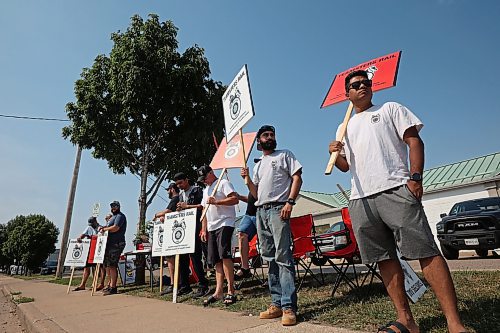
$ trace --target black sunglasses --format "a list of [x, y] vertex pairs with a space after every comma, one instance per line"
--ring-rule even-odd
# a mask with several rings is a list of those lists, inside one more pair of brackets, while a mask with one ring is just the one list
[[365, 87], [372, 87], [372, 81], [368, 79], [364, 79], [364, 80], [354, 82], [349, 85], [349, 89], [353, 89], [358, 90], [360, 89], [362, 83]]

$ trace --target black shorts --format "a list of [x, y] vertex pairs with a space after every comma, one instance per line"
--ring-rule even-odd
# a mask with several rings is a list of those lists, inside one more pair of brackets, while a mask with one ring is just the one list
[[209, 265], [214, 265], [219, 262], [223, 259], [232, 259], [232, 238], [234, 230], [234, 227], [225, 226], [220, 228], [213, 231], [209, 231], [208, 246], [208, 256], [207, 260]]
[[121, 243], [111, 244], [107, 243], [106, 247], [104, 259], [103, 263], [104, 267], [118, 267], [118, 263], [122, 252], [125, 247], [125, 242], [119, 242]]
[[87, 262], [85, 266], [85, 268], [91, 268], [96, 267], [97, 264], [93, 263], [89, 263]]

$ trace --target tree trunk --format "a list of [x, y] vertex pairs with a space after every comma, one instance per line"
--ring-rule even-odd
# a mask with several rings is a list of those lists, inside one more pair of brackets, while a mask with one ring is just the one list
[[[141, 184], [139, 200], [138, 199], [139, 207], [139, 222], [138, 220], [136, 240], [145, 234], [145, 225], [147, 206], [147, 198], [146, 196], [148, 171], [147, 164], [143, 163], [141, 170]], [[136, 272], [135, 281], [137, 285], [145, 285], [145, 255], [136, 255]]]

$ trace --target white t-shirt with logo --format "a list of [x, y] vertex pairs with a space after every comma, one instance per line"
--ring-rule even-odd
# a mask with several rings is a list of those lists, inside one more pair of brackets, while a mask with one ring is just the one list
[[268, 155], [262, 155], [260, 161], [254, 166], [253, 173], [253, 183], [257, 186], [258, 196], [255, 206], [260, 206], [264, 204], [278, 202], [286, 202], [289, 197], [292, 181], [292, 176], [303, 168], [302, 166], [291, 151], [284, 149], [282, 150], [277, 150]]
[[[354, 115], [348, 123], [346, 135], [343, 141], [345, 145], [342, 154], [346, 157], [351, 173], [351, 194], [350, 199], [360, 199], [405, 184], [409, 178], [408, 153], [407, 145], [403, 140], [403, 135], [408, 128], [415, 126], [418, 131], [423, 127], [422, 123], [407, 107], [395, 102], [388, 102], [382, 105], [374, 105], [369, 109]], [[338, 134], [342, 125], [336, 130]]]
[[[207, 224], [207, 231], [213, 231], [225, 226], [235, 227], [236, 214], [235, 205], [230, 206], [222, 205], [210, 205], [206, 212]], [[227, 179], [221, 179], [217, 190], [214, 196], [216, 200], [221, 200], [227, 198], [227, 196], [235, 191], [233, 186]], [[205, 207], [207, 204], [207, 199], [212, 193], [217, 181], [215, 182], [205, 188], [203, 192], [203, 199], [201, 204]]]

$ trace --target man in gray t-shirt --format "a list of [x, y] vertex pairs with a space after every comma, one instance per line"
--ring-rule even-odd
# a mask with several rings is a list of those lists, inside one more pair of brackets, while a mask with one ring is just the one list
[[290, 150], [276, 150], [275, 130], [273, 126], [265, 125], [260, 128], [257, 134], [257, 144], [262, 148], [263, 154], [261, 160], [254, 166], [253, 180], [250, 179], [248, 169], [244, 168], [241, 171], [241, 176], [247, 179], [247, 186], [251, 193], [257, 200], [255, 204], [257, 208], [256, 220], [258, 238], [262, 256], [269, 264], [268, 281], [272, 299], [272, 303], [267, 310], [260, 313], [260, 319], [269, 319], [282, 317], [282, 325], [287, 326], [296, 324], [297, 296], [294, 281], [295, 272], [291, 242], [291, 234], [289, 222], [291, 213], [302, 184], [302, 166]]

